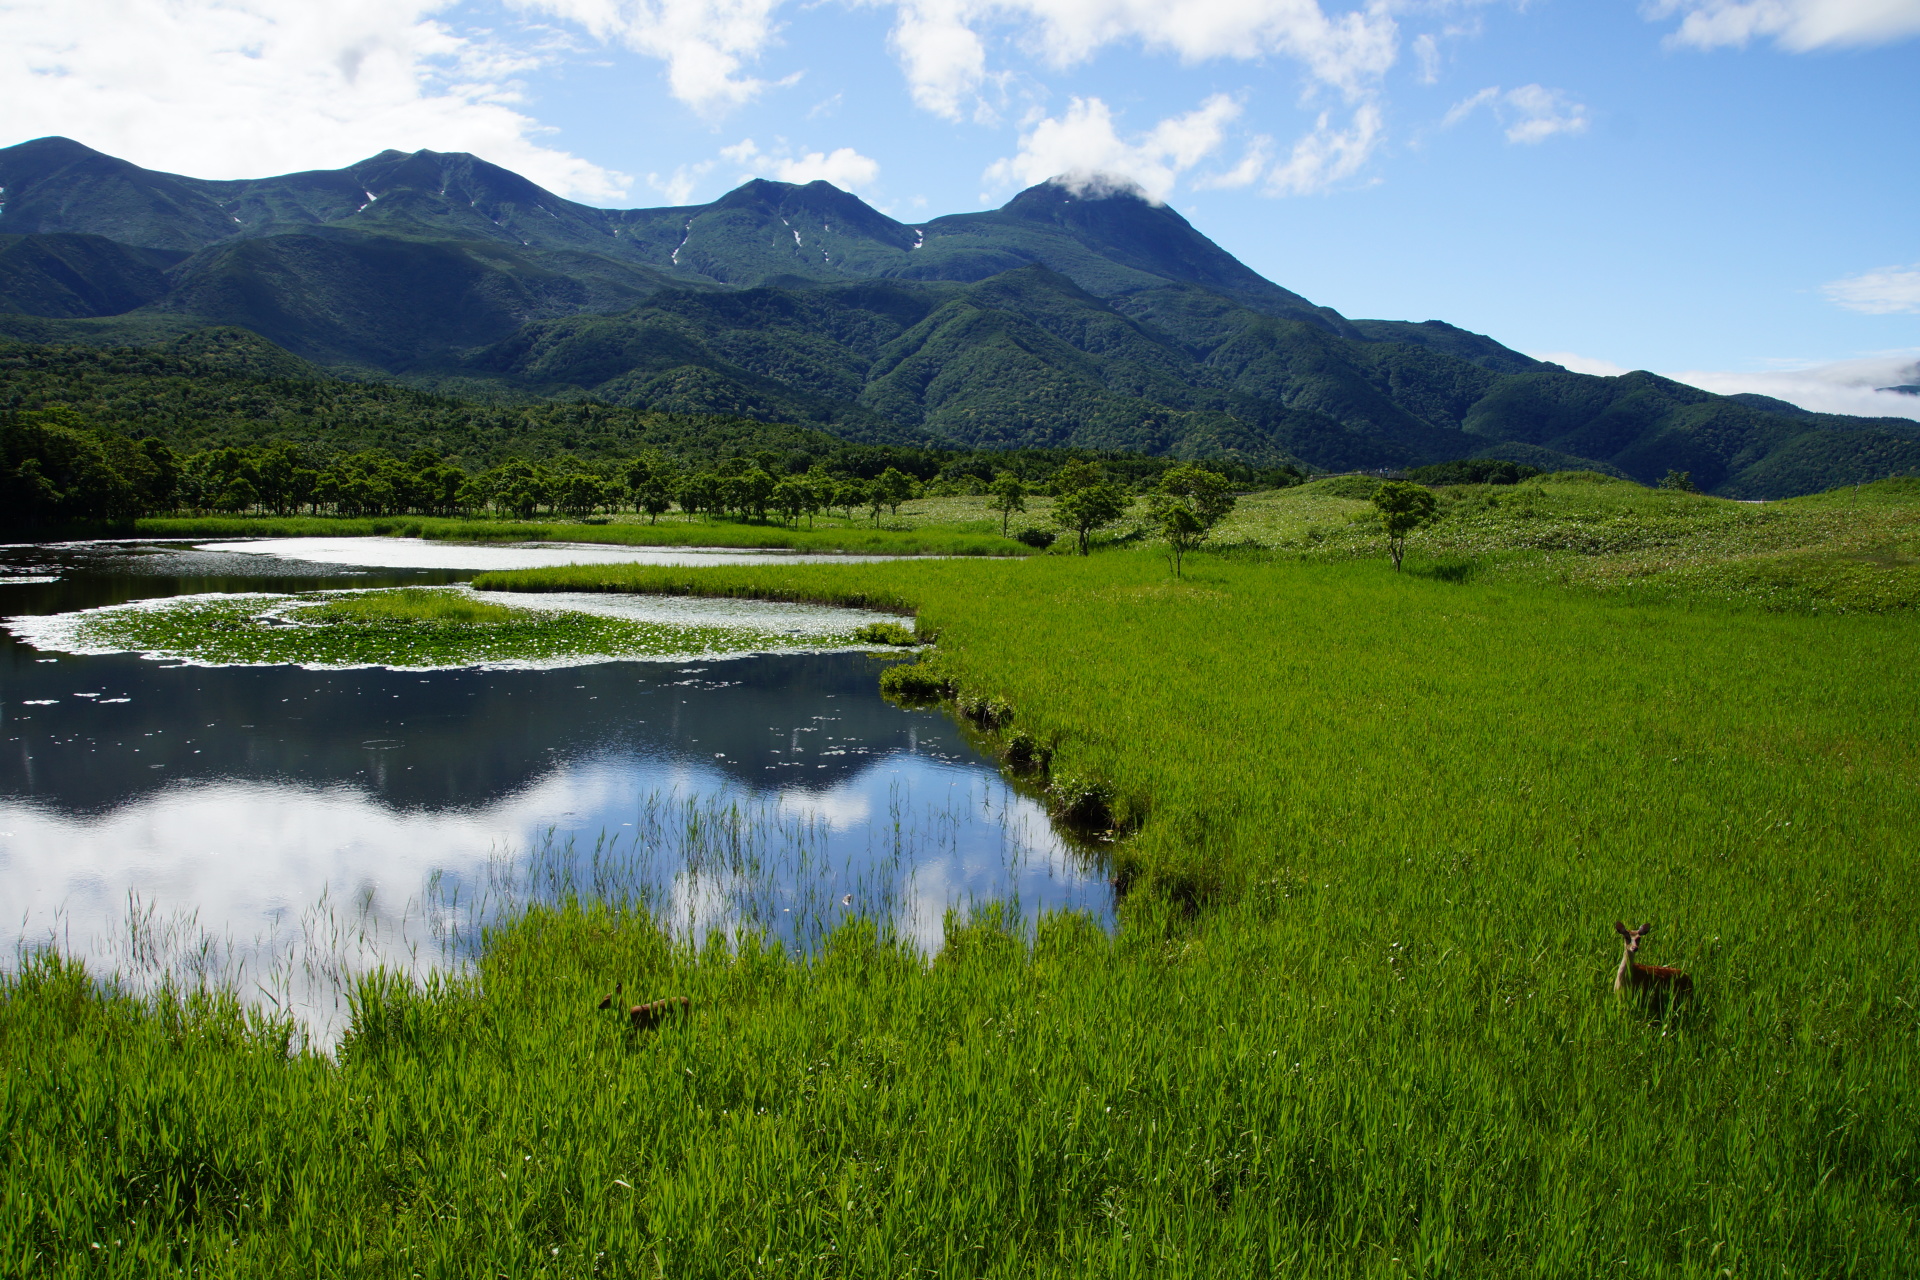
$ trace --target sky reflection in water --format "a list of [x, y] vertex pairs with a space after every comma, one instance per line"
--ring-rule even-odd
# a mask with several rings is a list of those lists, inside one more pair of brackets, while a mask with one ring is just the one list
[[[629, 661], [548, 671], [408, 671], [181, 667], [122, 655], [50, 656], [10, 638], [0, 641], [0, 909], [28, 941], [48, 939], [107, 968], [243, 973], [328, 1032], [340, 973], [378, 960], [418, 968], [459, 961], [478, 924], [503, 908], [572, 891], [641, 898], [681, 932], [760, 927], [803, 949], [851, 914], [865, 914], [932, 949], [947, 909], [974, 900], [1016, 897], [1023, 911], [1083, 909], [1110, 921], [1112, 896], [1097, 866], [1064, 845], [1035, 803], [1017, 794], [942, 715], [898, 709], [877, 696], [875, 660], [863, 654], [782, 655], [688, 666]], [[296, 562], [202, 550], [131, 556], [102, 549], [7, 549], [0, 556], [15, 576], [60, 576], [59, 582], [0, 586], [0, 612], [45, 613], [183, 591], [302, 588], [457, 580], [464, 572], [392, 570], [330, 578]]]

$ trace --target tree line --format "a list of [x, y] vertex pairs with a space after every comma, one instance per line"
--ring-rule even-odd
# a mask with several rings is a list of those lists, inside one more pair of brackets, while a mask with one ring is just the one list
[[[673, 509], [714, 518], [796, 521], [830, 511], [878, 518], [917, 496], [952, 493], [990, 494], [1004, 524], [1030, 493], [1065, 497], [1087, 488], [1090, 474], [1114, 492], [1147, 492], [1180, 463], [1137, 455], [1089, 455], [1086, 451], [1026, 449], [1002, 453], [830, 442], [831, 448], [763, 447], [713, 459], [648, 448], [626, 457], [511, 457], [475, 470], [424, 444], [401, 455], [381, 447], [341, 453], [290, 440], [182, 451], [160, 438], [105, 428], [71, 405], [55, 404], [33, 409], [0, 410], [0, 523], [12, 529], [123, 522], [145, 515], [174, 513], [369, 516], [463, 516], [587, 518], [630, 510], [655, 519]], [[1272, 487], [1305, 479], [1295, 468], [1257, 469], [1229, 461], [1217, 465], [1223, 483]]]

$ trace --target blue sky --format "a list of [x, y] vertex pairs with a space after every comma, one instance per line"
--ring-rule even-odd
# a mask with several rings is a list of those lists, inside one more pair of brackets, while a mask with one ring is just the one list
[[621, 207], [710, 200], [749, 176], [837, 181], [903, 221], [998, 205], [1024, 185], [1064, 171], [1129, 175], [1263, 275], [1351, 316], [1447, 320], [1593, 372], [1646, 367], [1720, 390], [1755, 389], [1837, 411], [1920, 413], [1920, 398], [1876, 395], [1873, 386], [1920, 380], [1920, 0], [1710, 0], [1345, 3], [1341, 0], [646, 0], [9, 0], [0, 7], [0, 145], [57, 132], [148, 166], [220, 178], [340, 165], [386, 147], [474, 151], [584, 202]]

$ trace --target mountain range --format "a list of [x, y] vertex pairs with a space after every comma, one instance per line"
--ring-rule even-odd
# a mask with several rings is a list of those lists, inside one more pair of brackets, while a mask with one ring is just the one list
[[831, 184], [750, 181], [708, 205], [605, 211], [569, 201], [469, 154], [388, 151], [346, 168], [244, 180], [206, 180], [150, 171], [59, 137], [0, 149], [0, 334], [24, 342], [154, 345], [212, 326], [239, 326], [272, 341], [322, 373], [496, 400], [581, 399], [680, 413], [718, 413], [812, 426], [855, 440], [993, 447], [1074, 445], [1189, 457], [1228, 456], [1341, 470], [1496, 456], [1553, 468], [1588, 467], [1651, 482], [1680, 469], [1706, 490], [1736, 497], [1781, 497], [1920, 467], [1920, 422], [1815, 414], [1764, 396], [1719, 396], [1645, 372], [1601, 378], [1567, 371], [1446, 323], [1350, 319], [1259, 276], [1168, 208], [1121, 184], [1083, 191], [1057, 181], [1028, 188], [999, 209], [902, 224]]

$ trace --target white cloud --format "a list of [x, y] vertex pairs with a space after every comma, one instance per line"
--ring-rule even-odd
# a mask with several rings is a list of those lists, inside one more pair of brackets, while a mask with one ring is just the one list
[[1239, 115], [1242, 107], [1228, 95], [1215, 94], [1190, 113], [1165, 119], [1132, 142], [1119, 137], [1109, 106], [1099, 98], [1073, 98], [1063, 117], [1039, 119], [1021, 136], [1019, 154], [989, 166], [984, 178], [995, 185], [1033, 185], [1058, 176], [1079, 193], [1134, 187], [1157, 204], [1167, 196], [1180, 174], [1194, 167], [1223, 145], [1227, 124]]
[[778, 39], [774, 14], [781, 0], [507, 0], [518, 8], [546, 14], [578, 25], [595, 38], [666, 62], [669, 89], [676, 98], [704, 115], [717, 116], [762, 94], [769, 82], [747, 75], [744, 69]]
[[1847, 309], [1874, 314], [1920, 311], [1920, 263], [1905, 267], [1885, 267], [1828, 283], [1821, 290], [1830, 300]]
[[1287, 160], [1269, 173], [1266, 187], [1271, 195], [1309, 194], [1322, 191], [1355, 175], [1369, 158], [1384, 130], [1380, 109], [1370, 102], [1356, 108], [1347, 129], [1334, 128], [1329, 113], [1322, 112], [1312, 132], [1297, 141]]
[[1559, 364], [1571, 371], [1578, 373], [1609, 377], [1622, 375], [1630, 371], [1627, 367], [1599, 358], [1585, 356], [1570, 352], [1542, 352], [1532, 354], [1535, 359]]
[[1892, 416], [1920, 419], [1920, 396], [1880, 390], [1887, 386], [1920, 385], [1920, 348], [1856, 359], [1755, 372], [1688, 371], [1666, 374], [1675, 380], [1721, 394], [1756, 393], [1781, 399], [1813, 411], [1879, 417]]
[[779, 160], [775, 173], [779, 181], [802, 184], [822, 179], [847, 190], [869, 186], [877, 179], [879, 164], [871, 158], [860, 154], [849, 147], [840, 147], [829, 153], [812, 152], [796, 158]]
[[1222, 58], [1253, 60], [1274, 56], [1289, 57], [1305, 67], [1313, 86], [1331, 88], [1356, 101], [1367, 96], [1398, 55], [1398, 29], [1384, 0], [1376, 0], [1348, 12], [1329, 15], [1316, 0], [901, 0], [891, 42], [918, 105], [953, 120], [964, 116], [969, 101], [989, 78], [984, 31], [1007, 30], [1041, 60], [1060, 69], [1077, 65], [1111, 44], [1132, 43], [1151, 51], [1171, 52], [1187, 64]]
[[794, 157], [783, 139], [777, 140], [775, 150], [766, 153], [750, 138], [721, 150], [722, 157], [745, 170], [742, 178], [763, 177], [799, 185], [820, 179], [847, 190], [869, 187], [876, 181], [879, 173], [879, 163], [847, 146], [828, 152], [809, 152]]
[[1197, 189], [1226, 189], [1244, 187], [1258, 180], [1268, 167], [1273, 140], [1265, 135], [1256, 135], [1250, 141], [1241, 161], [1230, 170], [1199, 178], [1191, 184]]
[[714, 159], [691, 164], [678, 166], [671, 174], [664, 177], [657, 173], [650, 172], [645, 176], [649, 187], [662, 194], [669, 205], [682, 206], [693, 203], [693, 198], [701, 182], [717, 163]]
[[1504, 128], [1508, 143], [1535, 144], [1555, 135], [1584, 133], [1590, 124], [1586, 106], [1568, 98], [1563, 91], [1530, 84], [1503, 92], [1498, 86], [1483, 89], [1455, 104], [1441, 121], [1441, 129], [1454, 127], [1482, 107], [1489, 107]]
[[964, 117], [966, 105], [987, 78], [985, 43], [969, 24], [972, 9], [967, 0], [919, 0], [901, 5], [888, 42], [901, 65], [916, 105], [951, 121]]
[[[1758, 371], [1701, 371], [1663, 372], [1661, 376], [1721, 395], [1752, 393], [1777, 398], [1811, 411], [1871, 417], [1900, 417], [1920, 419], [1920, 396], [1880, 389], [1905, 385], [1920, 385], [1920, 349], [1909, 349], [1849, 360], [1819, 363], [1782, 360], [1775, 368]], [[1611, 361], [1570, 352], [1531, 352], [1534, 358], [1559, 364], [1574, 372], [1609, 377], [1626, 374], [1630, 369]]]
[[1431, 33], [1422, 33], [1411, 43], [1419, 68], [1417, 78], [1421, 84], [1432, 85], [1438, 83], [1441, 59], [1436, 39]]
[[253, 177], [305, 167], [339, 167], [387, 148], [475, 152], [565, 194], [589, 200], [612, 201], [624, 194], [626, 177], [537, 142], [542, 127], [522, 111], [513, 76], [538, 63], [538, 57], [455, 32], [434, 18], [451, 0], [143, 0], [11, 0], [0, 7], [0, 144], [58, 133], [146, 166], [214, 178]]
[[1920, 34], [1920, 0], [1654, 0], [1642, 8], [1648, 20], [1664, 20], [1681, 14], [1680, 26], [1668, 37], [1668, 43], [1698, 48], [1743, 47], [1757, 39], [1772, 38], [1776, 46], [1794, 53], [1819, 49], [1889, 43]]
[[1443, 119], [1440, 127], [1444, 129], [1454, 127], [1482, 106], [1496, 102], [1499, 98], [1501, 91], [1498, 85], [1480, 90], [1457, 103], [1449, 110]]

